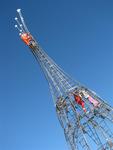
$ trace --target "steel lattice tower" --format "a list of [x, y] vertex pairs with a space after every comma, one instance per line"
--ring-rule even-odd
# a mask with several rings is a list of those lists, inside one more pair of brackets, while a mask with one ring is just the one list
[[25, 23], [20, 9], [17, 10], [20, 19], [16, 18], [14, 19], [16, 20], [18, 25], [14, 26], [19, 30], [19, 34], [21, 38], [28, 46], [36, 59], [39, 63], [44, 73], [49, 85], [52, 95], [54, 102], [57, 115], [60, 123], [64, 131], [65, 136], [66, 140], [68, 143], [71, 150], [113, 150], [113, 133], [112, 133], [110, 128], [113, 124], [113, 108], [110, 106], [94, 92], [83, 86], [78, 82], [73, 80], [46, 54], [33, 37], [30, 33]]

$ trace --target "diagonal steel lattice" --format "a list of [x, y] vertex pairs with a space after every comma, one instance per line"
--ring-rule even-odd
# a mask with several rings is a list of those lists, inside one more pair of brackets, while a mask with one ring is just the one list
[[75, 81], [60, 68], [43, 50], [33, 37], [29, 31], [24, 21], [24, 19], [21, 12], [21, 9], [17, 9], [18, 14], [20, 18], [15, 18], [17, 25], [14, 26], [19, 30], [19, 34], [24, 43], [29, 47], [36, 60], [37, 60], [41, 67], [44, 73], [49, 85], [51, 91], [55, 106], [57, 116], [62, 127], [63, 128], [66, 140], [71, 150], [113, 150], [113, 134], [111, 131], [110, 127], [113, 126], [113, 108], [109, 105], [94, 92], [87, 88], [81, 85], [79, 82]]

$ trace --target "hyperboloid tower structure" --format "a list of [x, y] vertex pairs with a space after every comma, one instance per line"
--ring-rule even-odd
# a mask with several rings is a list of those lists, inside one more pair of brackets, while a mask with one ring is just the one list
[[21, 38], [24, 42], [30, 49], [35, 58], [39, 63], [44, 73], [49, 85], [52, 95], [54, 102], [57, 115], [60, 123], [64, 131], [65, 136], [67, 143], [68, 143], [71, 150], [113, 150], [113, 132], [112, 134], [113, 127], [111, 130], [110, 128], [113, 124], [113, 108], [110, 106], [94, 92], [83, 86], [78, 82], [73, 80], [54, 62], [43, 50], [39, 45], [39, 44], [34, 38], [29, 31], [25, 23], [20, 9], [17, 9], [18, 14], [20, 18], [15, 18], [17, 25], [14, 26], [19, 30], [19, 34]]

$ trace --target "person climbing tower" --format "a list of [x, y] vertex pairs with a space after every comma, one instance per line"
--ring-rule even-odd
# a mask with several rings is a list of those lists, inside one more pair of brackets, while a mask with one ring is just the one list
[[83, 108], [84, 112], [86, 112], [85, 105], [84, 101], [83, 101], [81, 96], [76, 94], [74, 94], [74, 98], [77, 104], [78, 104]]
[[91, 96], [85, 91], [82, 91], [83, 94], [85, 98], [89, 100], [94, 106], [95, 107], [99, 106], [99, 102]]

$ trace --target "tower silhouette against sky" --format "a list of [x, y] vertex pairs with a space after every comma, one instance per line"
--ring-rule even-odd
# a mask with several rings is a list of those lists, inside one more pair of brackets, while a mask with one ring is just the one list
[[48, 82], [54, 102], [57, 116], [62, 127], [63, 128], [66, 140], [71, 150], [113, 150], [113, 136], [112, 129], [110, 129], [113, 125], [113, 108], [110, 106], [94, 92], [83, 86], [78, 82], [70, 78], [70, 76], [65, 73], [43, 50], [40, 46], [39, 44], [34, 38], [29, 31], [24, 21], [21, 11], [21, 9], [17, 9], [18, 14], [20, 18], [15, 18], [17, 25], [14, 26], [19, 30], [19, 34], [24, 43], [29, 47], [36, 60], [37, 60], [41, 67]]

